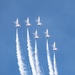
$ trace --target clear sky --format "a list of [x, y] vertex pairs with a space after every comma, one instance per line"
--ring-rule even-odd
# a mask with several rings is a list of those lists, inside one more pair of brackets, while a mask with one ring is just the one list
[[[27, 17], [30, 17], [30, 21], [32, 25], [30, 28], [30, 36], [33, 49], [34, 49], [34, 38], [32, 34], [37, 28], [38, 32], [38, 33], [41, 38], [38, 39], [38, 50], [40, 65], [45, 74], [46, 75], [48, 75], [48, 70], [46, 54], [46, 49], [45, 45], [46, 39], [44, 33], [47, 27], [49, 30], [49, 34], [53, 37], [49, 38], [49, 40], [50, 51], [52, 62], [53, 60], [53, 54], [52, 47], [50, 45], [53, 44], [54, 40], [56, 43], [56, 47], [57, 45], [58, 51], [56, 53], [56, 57], [58, 72], [59, 75], [75, 75], [75, 0], [0, 0], [0, 75], [20, 75], [18, 68], [16, 54], [16, 45], [15, 41], [16, 33], [16, 28], [14, 22], [16, 19], [17, 17], [19, 20], [20, 25], [21, 23], [21, 27], [19, 29], [19, 36], [21, 45], [22, 53], [23, 56], [25, 61], [24, 61], [27, 67], [27, 71], [28, 70], [30, 74], [31, 72], [28, 57], [26, 35], [27, 26], [26, 28], [24, 21]], [[41, 22], [44, 24], [40, 27], [39, 28], [36, 24], [35, 20], [36, 20], [39, 15], [41, 18]]]

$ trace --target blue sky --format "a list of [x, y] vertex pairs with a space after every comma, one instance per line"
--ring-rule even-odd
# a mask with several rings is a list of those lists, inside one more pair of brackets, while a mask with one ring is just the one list
[[[20, 75], [18, 68], [16, 55], [16, 51], [15, 36], [16, 38], [15, 30], [16, 32], [15, 24], [13, 22], [17, 19], [15, 18], [19, 18], [19, 23], [20, 21], [21, 27], [19, 29], [19, 36], [21, 45], [22, 53], [24, 57], [25, 62], [29, 71], [30, 67], [28, 60], [27, 49], [26, 32], [27, 27], [25, 25], [24, 20], [28, 17], [30, 17], [30, 21], [32, 25], [30, 28], [30, 32], [31, 42], [34, 50], [34, 39], [32, 34], [37, 28], [38, 32], [38, 33], [41, 38], [39, 39], [38, 40], [38, 45], [39, 59], [41, 67], [45, 70], [44, 71], [45, 75], [48, 75], [48, 70], [47, 63], [46, 52], [45, 45], [46, 39], [44, 33], [43, 33], [46, 29], [47, 28], [49, 29], [49, 33], [50, 33], [52, 37], [49, 39], [49, 43], [50, 45], [53, 44], [54, 41], [56, 41], [56, 44], [58, 48], [58, 51], [56, 52], [57, 64], [58, 71], [59, 75], [75, 75], [75, 41], [75, 34], [74, 36], [75, 30], [75, 0], [0, 0], [0, 75]], [[36, 20], [39, 15], [41, 18], [41, 22], [44, 24], [40, 27], [39, 28], [36, 24], [35, 20]], [[51, 58], [53, 61], [53, 53], [51, 45], [50, 48]]]

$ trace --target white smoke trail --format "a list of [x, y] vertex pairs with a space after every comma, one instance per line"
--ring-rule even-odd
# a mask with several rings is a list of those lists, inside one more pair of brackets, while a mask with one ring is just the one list
[[26, 69], [25, 68], [25, 64], [23, 62], [21, 52], [19, 39], [18, 34], [18, 27], [16, 30], [16, 51], [18, 63], [19, 69], [21, 75], [27, 75]]
[[27, 40], [28, 52], [29, 60], [32, 72], [33, 75], [36, 75], [36, 71], [35, 67], [34, 63], [35, 64], [33, 53], [30, 41], [29, 30], [27, 28]]
[[43, 75], [41, 73], [41, 69], [40, 69], [38, 56], [37, 45], [37, 40], [35, 40], [35, 61], [36, 71], [37, 75]]
[[47, 59], [49, 71], [49, 75], [53, 75], [53, 69], [51, 60], [49, 52], [48, 40], [46, 41], [46, 45], [47, 55]]
[[56, 63], [55, 51], [54, 53], [54, 75], [58, 75], [58, 73]]

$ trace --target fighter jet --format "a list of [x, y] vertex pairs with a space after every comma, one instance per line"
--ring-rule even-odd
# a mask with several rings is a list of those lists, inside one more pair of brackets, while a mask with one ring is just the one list
[[46, 29], [45, 35], [46, 33], [46, 38], [49, 38], [50, 36], [48, 33], [48, 29]]
[[28, 27], [32, 25], [30, 24], [29, 20], [29, 16], [26, 21], [24, 22], [26, 22], [26, 26], [28, 26]]
[[38, 19], [36, 21], [38, 26], [41, 26], [42, 24], [40, 21], [40, 17], [38, 17]]
[[34, 38], [36, 39], [40, 38], [39, 37], [36, 29], [35, 33], [32, 34], [34, 34]]
[[20, 27], [20, 25], [18, 21], [18, 17], [14, 23], [16, 24], [16, 27]]
[[54, 51], [57, 51], [58, 49], [56, 47], [55, 41], [54, 44], [52, 46]]

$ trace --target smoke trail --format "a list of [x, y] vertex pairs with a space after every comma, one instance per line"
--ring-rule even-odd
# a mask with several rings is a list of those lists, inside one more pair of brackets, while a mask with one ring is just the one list
[[29, 60], [32, 72], [33, 75], [36, 75], [36, 71], [35, 67], [34, 63], [35, 65], [34, 60], [33, 53], [30, 41], [29, 32], [28, 28], [27, 31], [27, 43], [28, 49], [27, 47], [28, 51]]
[[55, 51], [54, 54], [54, 75], [58, 75], [58, 73], [56, 64], [56, 60]]
[[46, 45], [47, 55], [47, 59], [49, 71], [49, 75], [53, 75], [53, 70], [52, 63], [50, 57], [49, 51], [48, 40], [46, 41]]
[[43, 75], [41, 73], [41, 69], [40, 69], [38, 56], [37, 45], [37, 40], [35, 40], [35, 61], [36, 71], [37, 75]]
[[18, 34], [18, 27], [16, 30], [16, 51], [18, 63], [19, 69], [21, 75], [27, 75], [26, 69], [25, 68], [25, 64], [23, 62], [21, 52], [19, 39]]

